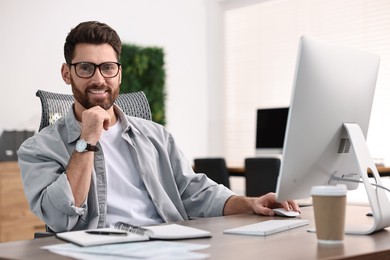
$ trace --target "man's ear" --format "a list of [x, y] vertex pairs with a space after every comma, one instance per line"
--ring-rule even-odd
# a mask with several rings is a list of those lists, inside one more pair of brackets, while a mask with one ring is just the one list
[[61, 74], [63, 79], [65, 83], [69, 85], [71, 84], [70, 75], [70, 68], [67, 64], [63, 63], [61, 69]]

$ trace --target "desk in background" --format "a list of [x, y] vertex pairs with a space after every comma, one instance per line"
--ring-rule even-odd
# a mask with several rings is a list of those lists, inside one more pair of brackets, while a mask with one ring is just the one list
[[[234, 167], [228, 167], [228, 169], [229, 175], [234, 176], [240, 176], [245, 177], [245, 169], [244, 167], [236, 166]], [[376, 168], [378, 169], [379, 175], [383, 177], [390, 176], [390, 167], [380, 166]], [[371, 174], [369, 171], [369, 175]]]
[[[265, 220], [272, 219], [271, 217], [257, 216], [253, 214], [234, 215], [233, 216], [191, 220], [178, 223], [210, 231], [212, 232], [212, 238], [202, 239], [193, 239], [183, 241], [194, 243], [209, 244], [210, 248], [199, 251], [210, 254], [210, 260], [217, 259], [231, 260], [242, 259], [248, 260], [253, 259], [354, 259], [388, 259], [390, 255], [390, 229], [386, 229], [370, 235], [346, 235], [343, 245], [332, 247], [318, 245], [315, 233], [308, 233], [306, 230], [308, 226], [298, 228], [265, 237], [257, 236], [231, 235], [223, 234], [223, 230], [231, 228], [254, 223]], [[0, 259], [32, 259], [47, 260], [56, 259], [60, 260], [69, 258], [53, 254], [47, 251], [40, 249], [41, 246], [59, 243], [64, 243], [54, 237], [5, 243], [0, 244]], [[352, 224], [363, 224], [373, 220], [365, 215], [369, 210], [369, 208], [360, 206], [348, 206], [347, 211], [347, 223]], [[310, 226], [314, 225], [312, 207], [304, 207], [302, 210], [302, 218], [311, 220]]]
[[245, 177], [245, 169], [246, 168], [237, 166], [235, 167], [228, 167], [228, 171], [230, 176], [238, 176]]

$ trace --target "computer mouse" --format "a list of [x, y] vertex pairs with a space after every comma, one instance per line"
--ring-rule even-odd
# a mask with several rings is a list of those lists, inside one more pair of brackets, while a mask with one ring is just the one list
[[272, 210], [275, 212], [275, 215], [283, 217], [296, 217], [300, 215], [300, 212], [295, 211], [291, 210], [290, 211], [286, 210], [283, 208], [276, 208]]

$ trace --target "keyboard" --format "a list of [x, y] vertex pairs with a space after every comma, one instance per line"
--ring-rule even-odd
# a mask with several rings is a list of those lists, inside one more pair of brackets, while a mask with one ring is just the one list
[[265, 236], [285, 231], [295, 228], [307, 225], [309, 224], [309, 220], [303, 219], [284, 219], [282, 220], [269, 220], [253, 224], [243, 226], [235, 228], [225, 230], [224, 233], [229, 234], [251, 235], [258, 236]]

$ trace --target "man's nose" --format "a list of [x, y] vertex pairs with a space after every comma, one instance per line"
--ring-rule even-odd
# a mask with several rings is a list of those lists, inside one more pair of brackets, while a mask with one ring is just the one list
[[97, 67], [95, 72], [91, 79], [92, 79], [93, 83], [98, 84], [96, 85], [100, 85], [104, 83], [105, 81], [105, 79], [101, 73], [99, 68]]

